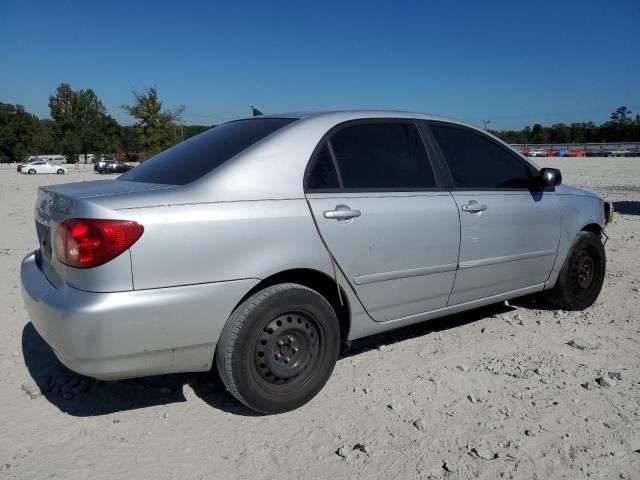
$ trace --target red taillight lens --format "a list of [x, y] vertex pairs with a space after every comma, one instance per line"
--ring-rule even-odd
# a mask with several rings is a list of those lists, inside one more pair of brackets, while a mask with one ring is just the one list
[[57, 229], [55, 246], [57, 258], [66, 265], [77, 268], [92, 268], [106, 263], [118, 256], [130, 247], [139, 239], [143, 232], [143, 226], [133, 221], [113, 220], [81, 219], [69, 219], [60, 224]]

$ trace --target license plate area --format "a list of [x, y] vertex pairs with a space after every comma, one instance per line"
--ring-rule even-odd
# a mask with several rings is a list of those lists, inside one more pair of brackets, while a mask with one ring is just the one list
[[49, 225], [45, 225], [39, 222], [36, 222], [37, 231], [38, 237], [40, 241], [40, 247], [43, 259], [48, 263], [51, 263], [52, 250], [51, 239], [51, 229]]
[[46, 227], [45, 234], [41, 243], [41, 247], [43, 254], [43, 256], [48, 263], [51, 263], [51, 257], [52, 253], [50, 233], [50, 227]]

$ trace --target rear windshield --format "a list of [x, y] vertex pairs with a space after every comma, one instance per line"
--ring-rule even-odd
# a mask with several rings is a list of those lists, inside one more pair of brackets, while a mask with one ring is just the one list
[[185, 185], [200, 178], [247, 148], [295, 120], [288, 118], [258, 118], [229, 122], [213, 128], [162, 152], [120, 176], [117, 180], [121, 180], [178, 185]]

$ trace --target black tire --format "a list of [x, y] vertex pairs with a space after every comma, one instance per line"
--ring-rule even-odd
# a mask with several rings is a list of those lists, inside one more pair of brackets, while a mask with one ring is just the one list
[[29, 175], [34, 175], [36, 174], [36, 170], [34, 169], [29, 169], [28, 172]]
[[548, 292], [547, 297], [550, 302], [564, 310], [583, 310], [593, 305], [599, 295], [603, 285], [606, 269], [606, 255], [600, 236], [594, 233], [585, 231], [578, 233], [553, 289]]
[[340, 337], [338, 321], [333, 308], [325, 298], [315, 291], [297, 284], [288, 283], [271, 286], [253, 295], [236, 308], [225, 325], [218, 342], [216, 352], [216, 362], [221, 379], [231, 394], [246, 406], [261, 413], [270, 414], [281, 413], [296, 409], [311, 400], [323, 387], [333, 371], [339, 351]]
[[66, 172], [62, 169], [58, 169], [57, 172], [57, 174], [62, 175]]

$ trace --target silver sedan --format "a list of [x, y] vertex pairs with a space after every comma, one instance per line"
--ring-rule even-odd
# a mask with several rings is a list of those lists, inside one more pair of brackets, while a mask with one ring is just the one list
[[540, 168], [496, 138], [474, 127], [444, 118], [403, 112], [354, 111], [266, 116], [229, 122], [207, 131], [160, 154], [114, 180], [40, 187], [34, 216], [39, 248], [24, 259], [21, 271], [23, 294], [32, 322], [63, 364], [77, 372], [104, 380], [176, 372], [209, 371], [215, 362], [228, 391], [250, 408], [267, 413], [287, 412], [304, 404], [318, 393], [332, 373], [342, 342], [529, 294], [543, 294], [559, 308], [577, 310], [589, 307], [600, 293], [605, 273], [604, 229], [612, 213], [610, 205], [594, 194], [562, 184], [558, 169]]

